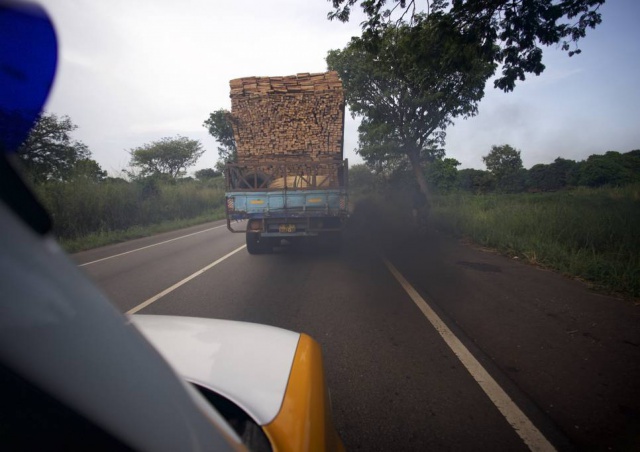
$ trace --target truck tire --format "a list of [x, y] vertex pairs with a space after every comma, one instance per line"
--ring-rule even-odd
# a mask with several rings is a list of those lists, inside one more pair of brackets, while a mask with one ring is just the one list
[[260, 240], [260, 234], [253, 232], [246, 232], [246, 245], [248, 253], [253, 255], [260, 254], [264, 253], [264, 247]]

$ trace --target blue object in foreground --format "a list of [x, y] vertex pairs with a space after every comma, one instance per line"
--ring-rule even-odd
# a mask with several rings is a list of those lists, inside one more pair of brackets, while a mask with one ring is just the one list
[[6, 153], [15, 152], [28, 135], [30, 130], [38, 118], [53, 82], [57, 64], [57, 39], [52, 22], [40, 6], [0, 0], [0, 126], [4, 130], [0, 130], [0, 152]]

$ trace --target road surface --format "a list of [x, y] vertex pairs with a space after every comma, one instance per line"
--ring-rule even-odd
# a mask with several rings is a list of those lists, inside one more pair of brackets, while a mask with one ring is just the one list
[[638, 450], [640, 446], [640, 308], [629, 302], [591, 292], [582, 283], [491, 253], [467, 246], [433, 232], [423, 236], [404, 233], [393, 235], [374, 230], [348, 231], [342, 252], [330, 255], [310, 247], [278, 249], [275, 254], [252, 256], [243, 248], [245, 236], [228, 232], [223, 222], [217, 222], [81, 253], [72, 257], [123, 312], [210, 317], [264, 323], [310, 334], [322, 345], [336, 424], [348, 450], [379, 451], [414, 450]]

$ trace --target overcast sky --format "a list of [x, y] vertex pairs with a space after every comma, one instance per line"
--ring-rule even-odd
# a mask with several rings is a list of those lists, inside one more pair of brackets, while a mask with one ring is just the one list
[[[60, 60], [54, 88], [45, 110], [70, 117], [79, 128], [73, 135], [89, 146], [95, 160], [114, 176], [128, 165], [128, 150], [161, 138], [181, 135], [200, 140], [207, 151], [194, 169], [213, 167], [217, 159], [217, 144], [202, 125], [212, 110], [230, 107], [228, 80], [248, 76], [272, 76], [325, 71], [327, 50], [344, 47], [352, 36], [359, 35], [362, 16], [355, 16], [349, 24], [327, 21], [330, 2], [322, 0], [266, 0], [224, 1], [200, 0], [179, 1], [171, 0], [48, 0], [44, 3], [56, 26], [60, 43]], [[457, 121], [447, 132], [446, 155], [462, 162], [461, 168], [484, 168], [481, 158], [495, 144], [509, 144], [521, 150], [525, 168], [538, 163], [549, 163], [559, 156], [580, 161], [591, 154], [614, 150], [625, 152], [640, 148], [640, 27], [640, 3], [636, 0], [608, 0], [602, 9], [603, 23], [580, 43], [583, 54], [570, 58], [555, 48], [544, 49], [545, 72], [539, 77], [532, 76], [509, 94], [494, 89], [490, 81], [476, 117]], [[347, 115], [344, 152], [351, 164], [361, 162], [354, 150], [357, 145], [357, 122]]]

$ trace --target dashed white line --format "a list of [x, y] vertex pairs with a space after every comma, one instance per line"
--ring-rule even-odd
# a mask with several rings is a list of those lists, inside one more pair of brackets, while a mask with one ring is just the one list
[[195, 278], [238, 252], [247, 246], [243, 245], [211, 263], [175, 284], [143, 302], [132, 309], [126, 312], [126, 314], [134, 314], [144, 308], [171, 292]]
[[161, 242], [139, 248], [125, 252], [121, 253], [78, 265], [80, 267], [89, 265], [93, 264], [118, 257], [139, 251], [157, 246], [178, 240], [209, 231], [223, 227], [226, 227], [226, 225], [221, 225], [214, 227], [182, 236], [171, 239]]
[[383, 259], [388, 269], [444, 340], [489, 398], [531, 451], [556, 451], [553, 446], [535, 426], [484, 368], [433, 310], [429, 305], [394, 266], [387, 259]]

